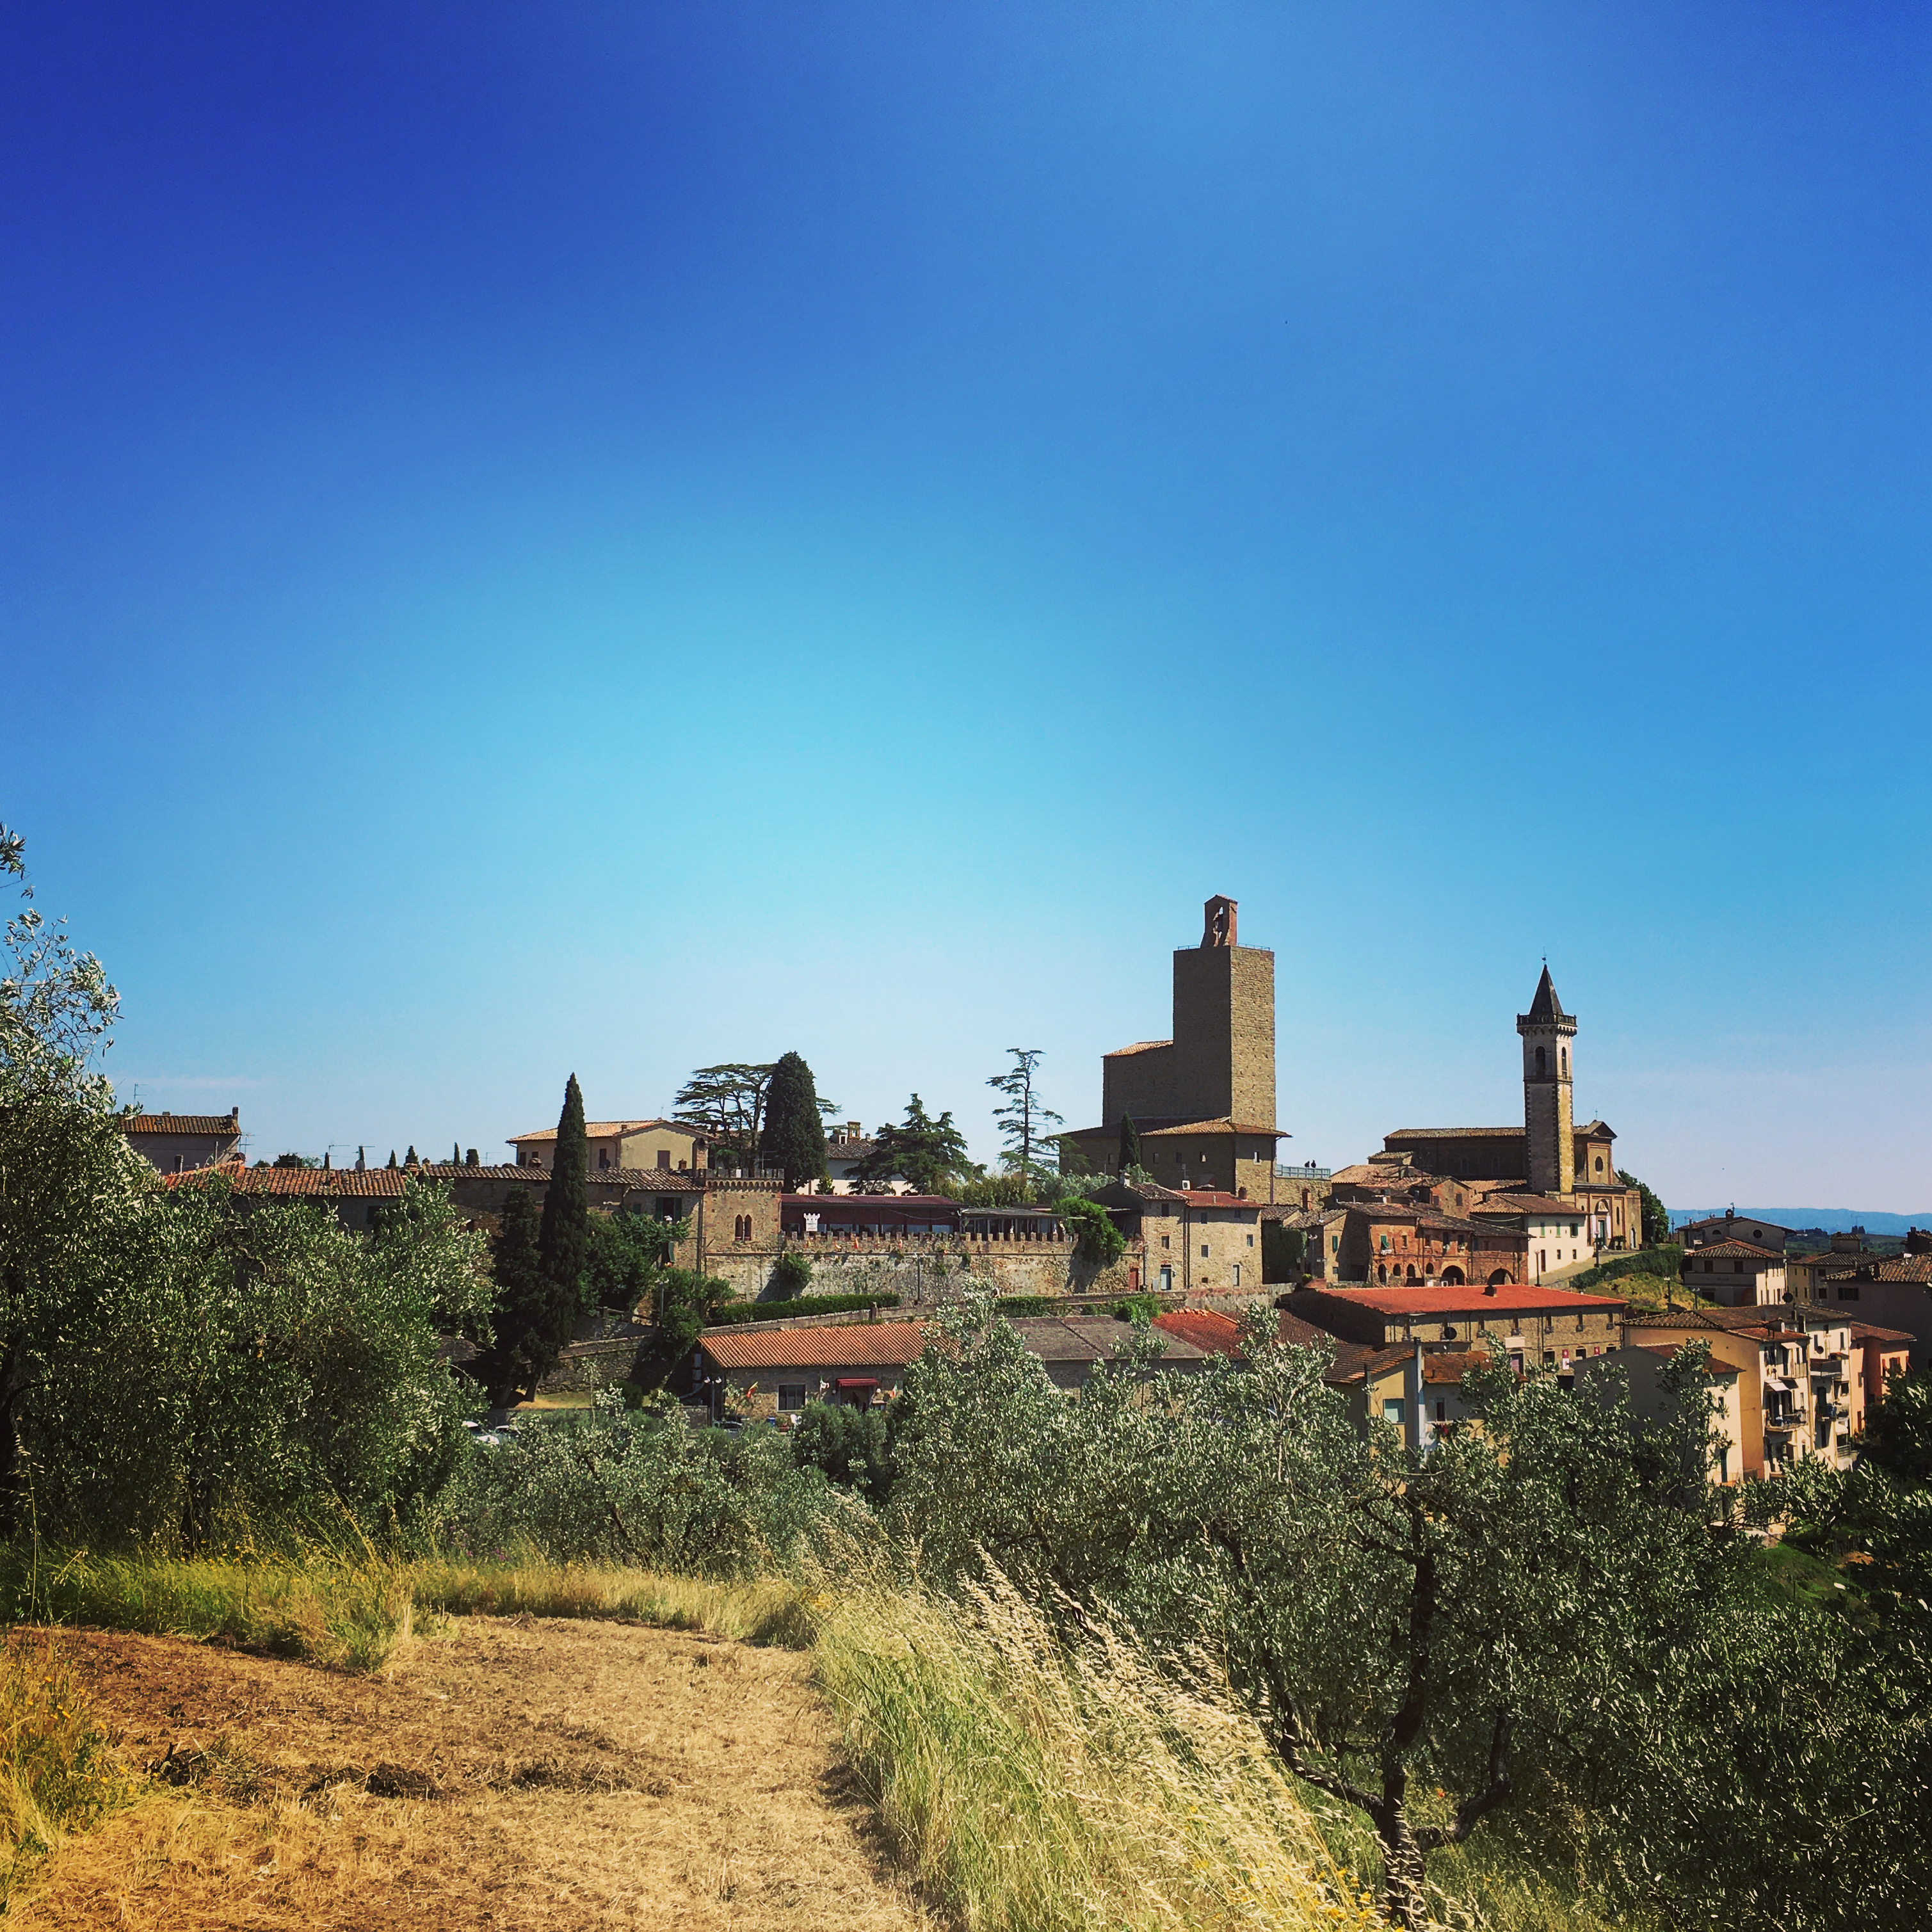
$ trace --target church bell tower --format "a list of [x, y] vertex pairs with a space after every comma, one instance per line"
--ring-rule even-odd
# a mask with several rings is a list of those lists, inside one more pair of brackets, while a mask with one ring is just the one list
[[1573, 1192], [1575, 1182], [1571, 1043], [1576, 1031], [1576, 1019], [1564, 1012], [1546, 962], [1528, 1012], [1517, 1017], [1516, 1029], [1523, 1042], [1525, 1101], [1528, 1186], [1536, 1194], [1564, 1197]]

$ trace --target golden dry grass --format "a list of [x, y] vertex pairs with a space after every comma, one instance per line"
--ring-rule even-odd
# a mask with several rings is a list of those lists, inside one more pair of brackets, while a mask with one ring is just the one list
[[356, 1677], [163, 1637], [78, 1633], [72, 1639], [79, 1666], [130, 1762], [158, 1768], [155, 1795], [53, 1856], [16, 1922], [39, 1932], [116, 1926], [134, 1932], [213, 1932], [214, 1928], [364, 1932], [395, 1925], [449, 1932], [512, 1927], [724, 1928], [780, 1917], [788, 1927], [884, 1931], [923, 1923], [871, 1832], [869, 1808], [840, 1772], [836, 1729], [796, 1654], [709, 1636], [604, 1623], [472, 1618], [440, 1641], [415, 1644], [382, 1678]]

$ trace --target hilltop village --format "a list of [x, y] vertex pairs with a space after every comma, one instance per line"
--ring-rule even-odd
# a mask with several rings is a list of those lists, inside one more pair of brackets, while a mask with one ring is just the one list
[[[1064, 1390], [1139, 1346], [1134, 1314], [1150, 1322], [1169, 1370], [1239, 1353], [1256, 1314], [1283, 1340], [1325, 1351], [1327, 1376], [1363, 1424], [1379, 1418], [1419, 1448], [1465, 1421], [1460, 1384], [1481, 1359], [1573, 1379], [1616, 1367], [1640, 1410], [1664, 1404], [1670, 1365], [1688, 1342], [1705, 1344], [1720, 1406], [1715, 1477], [1732, 1484], [1814, 1456], [1842, 1467], [1888, 1374], [1932, 1360], [1932, 1238], [1915, 1232], [1899, 1256], [1870, 1254], [1852, 1236], [1800, 1255], [1789, 1229], [1724, 1218], [1683, 1229], [1680, 1254], [1648, 1192], [1618, 1166], [1612, 1128], [1574, 1118], [1577, 1017], [1564, 1010], [1547, 964], [1516, 1021], [1524, 1097], [1520, 1124], [1396, 1127], [1360, 1162], [1334, 1171], [1278, 1160], [1274, 953], [1240, 943], [1236, 902], [1208, 900], [1199, 943], [1173, 952], [1171, 1033], [1104, 1055], [1097, 1122], [1053, 1136], [1064, 1191], [920, 1191], [879, 1165], [878, 1140], [850, 1121], [830, 1129], [818, 1178], [794, 1185], [706, 1122], [674, 1114], [586, 1123], [586, 1197], [593, 1216], [644, 1216], [666, 1230], [666, 1260], [715, 1286], [716, 1298], [667, 1378], [694, 1419], [788, 1428], [812, 1403], [889, 1404], [941, 1306], [988, 1294]], [[431, 1181], [484, 1229], [541, 1206], [553, 1174], [559, 1130], [531, 1128], [508, 1137], [513, 1160], [323, 1165], [245, 1163], [239, 1114], [128, 1116], [131, 1142], [170, 1178], [219, 1174], [239, 1198], [309, 1198], [328, 1205], [347, 1228], [371, 1231], [413, 1185]], [[538, 1391], [554, 1396], [628, 1379], [662, 1340], [659, 1311], [641, 1304], [585, 1316]], [[1682, 1291], [1640, 1303], [1618, 1286], [1664, 1269]]]

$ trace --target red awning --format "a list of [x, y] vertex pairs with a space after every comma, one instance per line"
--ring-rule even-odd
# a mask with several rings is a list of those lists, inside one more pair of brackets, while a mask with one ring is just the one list
[[840, 1378], [835, 1380], [835, 1387], [840, 1390], [874, 1389], [879, 1385], [877, 1378]]

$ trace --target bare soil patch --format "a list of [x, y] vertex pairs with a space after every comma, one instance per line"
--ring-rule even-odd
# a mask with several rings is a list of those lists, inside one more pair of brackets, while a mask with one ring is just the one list
[[874, 1932], [926, 1925], [874, 1834], [871, 1810], [841, 1771], [831, 1717], [808, 1683], [802, 1656], [717, 1638], [608, 1623], [475, 1617], [412, 1648], [384, 1678], [364, 1679], [172, 1639], [102, 1633], [64, 1634], [124, 1756], [158, 1780], [154, 1796], [57, 1854], [15, 1922], [37, 1932], [203, 1932], [214, 1928], [310, 1932], [473, 1932], [473, 1928], [776, 1926]]

